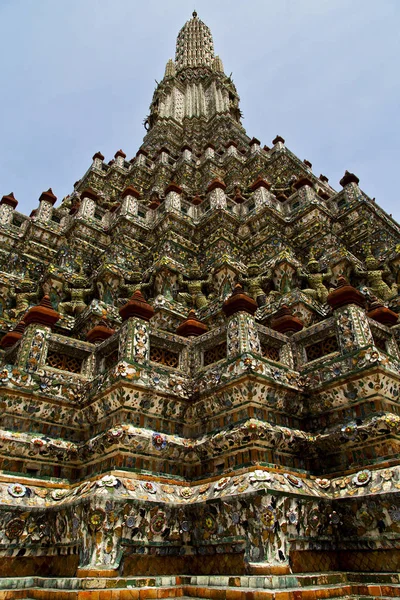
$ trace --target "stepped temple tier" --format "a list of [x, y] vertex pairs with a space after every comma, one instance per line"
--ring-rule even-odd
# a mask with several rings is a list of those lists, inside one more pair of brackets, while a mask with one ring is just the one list
[[267, 147], [248, 135], [242, 125], [238, 91], [215, 52], [209, 28], [194, 14], [178, 34], [175, 60], [169, 60], [151, 102], [143, 144], [131, 160], [119, 149], [108, 163], [99, 151], [71, 194], [59, 202], [51, 189], [43, 192], [29, 217], [18, 212], [16, 196], [7, 193], [0, 201], [1, 412], [0, 417], [0, 598], [71, 599], [159, 598], [185, 596], [233, 600], [387, 597], [400, 596], [400, 396], [400, 324], [400, 227], [360, 188], [357, 176], [346, 171], [337, 190], [310, 163], [295, 156], [278, 134]]

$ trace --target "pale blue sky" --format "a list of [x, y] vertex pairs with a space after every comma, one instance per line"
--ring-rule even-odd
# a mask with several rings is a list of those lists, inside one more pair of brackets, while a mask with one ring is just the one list
[[239, 94], [247, 133], [268, 146], [277, 133], [285, 137], [287, 146], [301, 158], [311, 160], [315, 174], [325, 173], [335, 189], [346, 168], [360, 176], [361, 188], [400, 221], [400, 209], [398, 200], [400, 83], [398, 62], [400, 54], [400, 0], [199, 0], [195, 1], [180, 0], [0, 0], [1, 111], [0, 130], [0, 196], [13, 191], [19, 202], [18, 210], [28, 213], [37, 206], [39, 194], [50, 186], [60, 200], [70, 192], [89, 166], [93, 154], [99, 149], [109, 161], [120, 147], [130, 158], [136, 153], [144, 135], [143, 121], [148, 111], [156, 80], [162, 80], [166, 61], [174, 56], [177, 33], [195, 7], [201, 19], [212, 29], [216, 52], [221, 56], [227, 74], [232, 72]]

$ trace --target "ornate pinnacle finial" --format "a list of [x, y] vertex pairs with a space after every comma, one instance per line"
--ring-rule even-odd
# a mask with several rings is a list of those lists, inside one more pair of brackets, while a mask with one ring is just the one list
[[196, 11], [193, 11], [192, 18], [187, 21], [180, 31], [177, 38], [175, 63], [178, 70], [188, 67], [207, 67], [212, 68], [214, 57], [214, 48], [213, 41], [210, 29], [198, 18]]

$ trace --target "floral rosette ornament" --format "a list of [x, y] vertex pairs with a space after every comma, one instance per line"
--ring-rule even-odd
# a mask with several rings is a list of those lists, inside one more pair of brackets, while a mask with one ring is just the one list
[[124, 478], [123, 483], [126, 489], [133, 492], [134, 491], [137, 489], [138, 485], [136, 481], [129, 479], [125, 479]]
[[18, 539], [22, 535], [25, 525], [25, 521], [18, 518], [14, 518], [8, 522], [5, 528], [5, 534], [9, 540]]
[[157, 487], [151, 482], [142, 482], [141, 485], [143, 489], [144, 490], [149, 493], [151, 494], [155, 494], [157, 490]]
[[230, 481], [230, 478], [228, 477], [224, 477], [217, 481], [216, 485], [215, 486], [215, 491], [220, 491], [226, 488], [228, 485]]
[[45, 447], [47, 444], [46, 440], [45, 440], [42, 438], [33, 438], [31, 441], [32, 445], [39, 449]]
[[167, 440], [165, 436], [164, 436], [159, 433], [153, 433], [152, 437], [152, 441], [153, 447], [157, 449], [158, 450], [162, 450], [166, 448], [167, 444]]
[[200, 486], [198, 492], [199, 490], [199, 494], [205, 494], [210, 488], [210, 483], [207, 483]]
[[308, 523], [311, 528], [311, 529], [316, 530], [320, 524], [320, 513], [318, 509], [314, 508], [310, 512], [308, 516]]
[[125, 526], [129, 528], [133, 528], [135, 526], [136, 522], [136, 517], [132, 515], [127, 515], [129, 516], [126, 516], [124, 523]]
[[268, 471], [260, 470], [256, 470], [250, 475], [249, 479], [250, 483], [254, 484], [258, 482], [264, 482], [273, 480], [271, 475]]
[[62, 500], [63, 499], [67, 496], [67, 490], [61, 489], [56, 489], [51, 492], [51, 496], [53, 500], [58, 501]]
[[354, 423], [349, 423], [347, 424], [341, 428], [341, 433], [343, 437], [347, 440], [351, 441], [355, 439], [357, 435], [357, 425]]
[[118, 486], [119, 485], [119, 481], [115, 476], [111, 475], [105, 475], [98, 481], [97, 482], [97, 486], [100, 487], [113, 488]]
[[159, 512], [153, 516], [150, 522], [150, 529], [152, 533], [157, 535], [158, 534], [162, 533], [165, 528], [166, 522], [166, 517], [165, 513], [161, 512]]
[[355, 485], [360, 486], [364, 486], [368, 484], [371, 479], [372, 474], [370, 470], [365, 469], [357, 473], [352, 480]]
[[297, 525], [299, 518], [298, 512], [293, 509], [292, 509], [287, 513], [286, 517], [287, 516], [288, 523], [293, 526]]
[[99, 508], [98, 509], [94, 509], [90, 511], [88, 520], [90, 528], [95, 531], [99, 530], [105, 521], [106, 515], [105, 511]]
[[276, 520], [276, 514], [274, 510], [271, 506], [266, 507], [261, 513], [260, 518], [262, 523], [264, 527], [267, 531], [272, 531], [274, 528]]
[[117, 427], [110, 429], [107, 434], [110, 439], [115, 440], [121, 439], [124, 435], [125, 434], [124, 430], [120, 427]]
[[205, 517], [203, 522], [203, 526], [206, 531], [210, 533], [213, 533], [216, 529], [216, 522], [213, 516], [209, 512]]
[[8, 489], [8, 493], [12, 496], [16, 498], [22, 497], [26, 495], [27, 489], [24, 485], [17, 483], [9, 485]]
[[188, 487], [184, 487], [180, 490], [180, 496], [186, 499], [193, 497], [194, 491], [192, 488]]
[[293, 475], [288, 473], [284, 473], [284, 476], [286, 479], [293, 487], [300, 488], [304, 485], [303, 484], [301, 480]]
[[325, 478], [318, 478], [315, 480], [317, 485], [322, 489], [327, 489], [330, 487], [331, 483], [329, 479]]

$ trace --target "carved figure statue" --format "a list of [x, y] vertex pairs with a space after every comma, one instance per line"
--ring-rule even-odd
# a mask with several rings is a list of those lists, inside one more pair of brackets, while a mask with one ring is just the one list
[[238, 282], [242, 284], [259, 306], [263, 306], [266, 301], [266, 294], [271, 285], [272, 279], [272, 273], [271, 268], [262, 276], [260, 266], [255, 262], [251, 262], [248, 266], [248, 275], [238, 275]]
[[120, 289], [121, 296], [118, 300], [121, 302], [125, 302], [133, 295], [136, 290], [140, 290], [142, 292], [151, 288], [153, 285], [155, 277], [155, 272], [152, 273], [148, 282], [142, 281], [142, 273], [139, 271], [132, 271], [129, 281], [125, 281], [121, 284]]
[[58, 309], [61, 314], [67, 314], [73, 316], [79, 315], [86, 309], [87, 305], [85, 298], [89, 293], [93, 292], [93, 287], [85, 288], [86, 279], [82, 277], [76, 277], [70, 285], [66, 285], [64, 289], [71, 297], [70, 301], [59, 302]]
[[310, 287], [302, 290], [303, 293], [317, 300], [322, 303], [325, 303], [329, 292], [324, 283], [325, 280], [329, 280], [333, 275], [330, 267], [325, 274], [320, 269], [318, 260], [315, 259], [313, 249], [310, 252], [310, 258], [307, 264], [308, 272], [303, 272], [301, 268], [297, 269], [297, 274], [301, 279], [306, 279]]
[[16, 318], [23, 313], [34, 303], [38, 300], [39, 289], [37, 285], [32, 281], [27, 279], [23, 279], [15, 288], [15, 292], [10, 295], [15, 298], [16, 305], [13, 311]]
[[398, 293], [398, 284], [394, 283], [390, 286], [384, 281], [384, 277], [390, 276], [391, 272], [388, 265], [379, 261], [372, 253], [370, 244], [367, 244], [366, 249], [365, 266], [367, 270], [363, 270], [355, 266], [354, 270], [357, 275], [367, 278], [367, 288], [380, 299], [385, 301], [395, 297]]
[[196, 308], [200, 309], [208, 304], [208, 300], [202, 289], [204, 289], [211, 285], [213, 277], [211, 273], [205, 278], [201, 278], [201, 271], [197, 262], [196, 258], [194, 258], [189, 273], [188, 279], [185, 281], [182, 275], [178, 275], [178, 284], [188, 290], [188, 293], [180, 292], [178, 294], [178, 300], [187, 302], [188, 304], [192, 303]]

